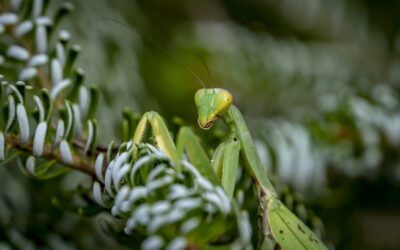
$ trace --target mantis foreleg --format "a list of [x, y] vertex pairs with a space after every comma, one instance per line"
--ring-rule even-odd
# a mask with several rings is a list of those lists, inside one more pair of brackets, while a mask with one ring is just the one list
[[154, 138], [155, 146], [162, 150], [167, 156], [175, 162], [178, 169], [180, 168], [180, 162], [184, 156], [184, 152], [186, 152], [189, 159], [198, 169], [203, 176], [215, 184], [220, 183], [216, 175], [211, 166], [210, 161], [206, 153], [202, 147], [197, 136], [192, 132], [190, 128], [186, 127], [181, 128], [177, 137], [177, 148], [175, 145], [167, 127], [161, 116], [154, 111], [145, 113], [139, 122], [135, 131], [133, 141], [136, 145], [142, 142], [146, 133], [147, 128], [150, 127], [152, 135]]
[[268, 196], [272, 197], [276, 197], [276, 193], [271, 183], [267, 177], [265, 169], [262, 165], [258, 154], [254, 145], [254, 143], [243, 117], [240, 112], [233, 104], [223, 119], [230, 128], [232, 134], [238, 136], [237, 140], [241, 142], [241, 150], [245, 163], [247, 170], [252, 178], [255, 178], [256, 182], [264, 189]]
[[197, 168], [202, 175], [209, 180], [215, 184], [219, 183], [219, 181], [216, 174], [212, 168], [208, 157], [201, 145], [198, 137], [194, 134], [190, 128], [186, 127], [182, 127], [179, 132], [177, 138], [177, 158], [182, 160], [184, 151], [190, 160]]
[[156, 146], [164, 152], [168, 156], [172, 159], [176, 159], [176, 149], [172, 138], [166, 125], [162, 118], [158, 113], [152, 111], [150, 112], [146, 112], [143, 116], [139, 122], [135, 131], [133, 141], [135, 145], [136, 145], [142, 142], [146, 132], [147, 127], [150, 126], [154, 139]]

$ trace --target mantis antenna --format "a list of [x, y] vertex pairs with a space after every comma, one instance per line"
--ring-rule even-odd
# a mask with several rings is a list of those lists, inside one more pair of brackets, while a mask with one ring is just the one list
[[[177, 57], [172, 54], [172, 53], [155, 41], [148, 37], [146, 37], [142, 35], [143, 38], [161, 50], [174, 60], [178, 65], [185, 69], [193, 75], [198, 81], [205, 90], [206, 88], [206, 87], [204, 83], [201, 79], [191, 68], [184, 64], [179, 61]], [[137, 32], [135, 30], [130, 27], [126, 23], [116, 20], [109, 18], [98, 18], [94, 20], [97, 21], [108, 21], [113, 22], [119, 24], [133, 32]], [[209, 72], [208, 68], [207, 66], [208, 74]]]
[[209, 68], [205, 60], [201, 55], [197, 54], [197, 55], [203, 64], [207, 71], [209, 77], [211, 81], [211, 88], [213, 92], [214, 93], [215, 93], [215, 89], [213, 85], [213, 80], [210, 69]]
[[211, 85], [213, 85], [212, 80], [213, 82], [213, 78], [210, 70], [204, 58], [199, 54], [197, 54], [197, 55], [206, 69], [207, 71], [207, 73], [211, 81]]

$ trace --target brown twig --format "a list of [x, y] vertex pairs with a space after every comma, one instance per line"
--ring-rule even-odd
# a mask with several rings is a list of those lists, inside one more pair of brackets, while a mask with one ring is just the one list
[[[79, 156], [75, 154], [73, 156], [73, 160], [71, 164], [66, 164], [64, 163], [58, 150], [52, 148], [52, 146], [48, 144], [44, 144], [43, 153], [41, 157], [44, 158], [54, 160], [54, 159], [61, 164], [65, 166], [85, 173], [90, 175], [95, 178], [96, 177], [95, 173], [94, 162], [91, 158], [87, 158]], [[32, 142], [24, 145], [20, 145], [20, 137], [12, 134], [6, 134], [5, 137], [7, 148], [14, 148], [24, 152], [32, 154], [33, 147]]]

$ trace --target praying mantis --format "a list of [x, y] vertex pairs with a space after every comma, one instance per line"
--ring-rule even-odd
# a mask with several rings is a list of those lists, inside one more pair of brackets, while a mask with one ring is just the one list
[[217, 147], [211, 161], [202, 147], [198, 138], [189, 127], [182, 127], [178, 133], [175, 145], [166, 124], [158, 113], [152, 111], [144, 114], [139, 122], [135, 131], [133, 140], [136, 145], [143, 141], [146, 130], [150, 126], [155, 145], [176, 163], [176, 168], [180, 169], [179, 162], [186, 155], [193, 164], [197, 167], [201, 174], [215, 184], [222, 185], [228, 197], [234, 202], [233, 196], [235, 187], [235, 182], [240, 159], [253, 183], [253, 188], [257, 195], [259, 204], [259, 228], [261, 237], [259, 247], [261, 249], [327, 249], [314, 233], [280, 201], [274, 188], [267, 176], [255, 147], [253, 140], [243, 117], [238, 108], [233, 105], [233, 97], [229, 91], [219, 88], [204, 88], [197, 91], [194, 98], [198, 113], [198, 124], [203, 129], [209, 130], [217, 119], [222, 119], [228, 129], [229, 137]]
[[[211, 160], [200, 144], [199, 138], [193, 133], [189, 127], [183, 127], [179, 130], [175, 144], [165, 123], [160, 115], [154, 111], [146, 112], [139, 121], [133, 136], [133, 141], [136, 146], [143, 141], [147, 128], [151, 126], [151, 132], [157, 147], [176, 163], [176, 169], [180, 171], [180, 162], [186, 155], [194, 166], [196, 166], [201, 174], [214, 184], [222, 186], [231, 202], [235, 202], [233, 198], [236, 177], [240, 160], [241, 159], [253, 183], [253, 189], [257, 194], [259, 205], [259, 226], [261, 238], [259, 248], [263, 250], [272, 249], [328, 249], [317, 236], [279, 200], [278, 196], [263, 167], [252, 138], [244, 119], [238, 108], [233, 105], [233, 96], [229, 91], [219, 88], [206, 88], [201, 79], [187, 66], [180, 65], [188, 70], [204, 87], [196, 92], [194, 99], [198, 112], [198, 123], [201, 128], [209, 130], [217, 119], [222, 119], [229, 131], [229, 137], [217, 147]], [[172, 58], [176, 58], [170, 52], [151, 39], [145, 37], [146, 40], [160, 49]], [[115, 22], [131, 30], [128, 25], [112, 19], [102, 18], [102, 20]], [[134, 155], [138, 154], [136, 149]]]

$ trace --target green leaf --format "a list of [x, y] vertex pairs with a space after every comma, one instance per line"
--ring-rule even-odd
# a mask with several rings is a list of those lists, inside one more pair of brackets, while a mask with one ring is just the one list
[[35, 178], [41, 180], [46, 180], [54, 178], [64, 174], [69, 171], [69, 169], [61, 165], [57, 164], [56, 160], [43, 160], [42, 159], [43, 163], [36, 166], [35, 171]]
[[21, 154], [22, 154], [22, 152], [18, 150], [11, 150], [11, 152], [6, 153], [6, 156], [4, 160], [2, 161], [0, 161], [0, 166], [5, 165], [10, 162], [14, 159]]
[[92, 121], [93, 127], [93, 137], [90, 147], [91, 152], [95, 152], [97, 145], [97, 139], [98, 129], [97, 120], [93, 119]]
[[97, 87], [93, 85], [91, 86], [90, 87], [90, 104], [88, 109], [87, 118], [88, 119], [92, 119], [96, 116], [95, 115], [99, 101], [99, 91]]
[[94, 216], [106, 210], [102, 207], [94, 203], [90, 203], [85, 205], [85, 206], [80, 205], [76, 205], [74, 201], [77, 196], [72, 194], [70, 194], [64, 197], [53, 197], [51, 201], [54, 206], [64, 211], [68, 211], [74, 213], [76, 213], [83, 216]]
[[94, 216], [100, 213], [101, 212], [105, 211], [105, 209], [97, 205], [90, 205], [83, 207], [79, 207], [77, 210], [78, 214], [82, 216]]
[[74, 70], [72, 80], [71, 89], [68, 95], [67, 99], [68, 99], [73, 102], [77, 102], [79, 95], [79, 90], [81, 86], [83, 83], [85, 74], [82, 68], [78, 68]]
[[139, 115], [134, 113], [129, 107], [125, 107], [123, 110], [123, 118], [122, 125], [123, 129], [122, 134], [123, 141], [127, 141], [133, 138], [134, 132], [137, 125], [140, 119], [140, 117]]
[[71, 72], [74, 64], [81, 50], [81, 46], [75, 44], [70, 47], [69, 48], [66, 56], [66, 60], [64, 68], [64, 75], [68, 77], [71, 77]]
[[113, 157], [113, 153], [114, 145], [115, 144], [114, 141], [111, 141], [108, 146], [107, 151], [107, 159], [106, 157], [107, 162], [110, 162]]
[[44, 106], [45, 112], [45, 120], [49, 122], [51, 118], [53, 110], [53, 104], [49, 93], [47, 89], [43, 88], [41, 91], [41, 98]]
[[52, 17], [53, 22], [53, 26], [51, 30], [52, 31], [56, 30], [57, 27], [60, 23], [63, 18], [69, 13], [74, 10], [74, 5], [70, 2], [64, 2], [61, 6], [57, 11], [53, 18]]
[[216, 240], [225, 232], [230, 228], [235, 221], [235, 220], [230, 219], [226, 218], [215, 218], [209, 223], [204, 223], [202, 224], [196, 229], [187, 235], [187, 237], [189, 241], [199, 243], [200, 245], [204, 245], [208, 243]]

